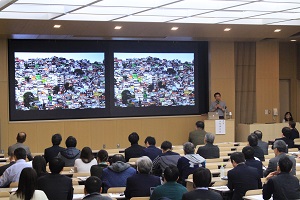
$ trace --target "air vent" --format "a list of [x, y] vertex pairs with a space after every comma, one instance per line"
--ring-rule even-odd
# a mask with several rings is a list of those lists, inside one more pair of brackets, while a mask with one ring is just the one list
[[276, 40], [278, 38], [264, 38], [260, 41], [265, 41]]
[[298, 32], [294, 34], [288, 37], [292, 38], [296, 38], [300, 37], [300, 32]]

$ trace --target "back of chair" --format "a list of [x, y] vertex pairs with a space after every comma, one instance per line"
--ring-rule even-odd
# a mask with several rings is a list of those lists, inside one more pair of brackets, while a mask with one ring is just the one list
[[262, 189], [257, 189], [255, 190], [248, 190], [245, 195], [245, 196], [258, 195], [262, 194]]
[[123, 193], [125, 191], [126, 187], [112, 187], [108, 189], [107, 193]]
[[10, 188], [14, 188], [18, 187], [18, 182], [14, 182], [10, 183]]
[[7, 191], [1, 191], [0, 193], [0, 197], [9, 197], [10, 195], [11, 194]]
[[151, 198], [149, 197], [133, 197], [129, 200], [149, 200]]

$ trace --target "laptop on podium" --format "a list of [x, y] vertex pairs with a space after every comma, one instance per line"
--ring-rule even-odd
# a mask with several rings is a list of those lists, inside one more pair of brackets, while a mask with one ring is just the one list
[[208, 119], [210, 120], [214, 120], [219, 119], [219, 115], [218, 112], [208, 112]]

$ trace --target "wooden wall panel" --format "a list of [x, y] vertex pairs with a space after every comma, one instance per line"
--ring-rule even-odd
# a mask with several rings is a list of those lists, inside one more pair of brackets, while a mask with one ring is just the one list
[[227, 103], [228, 110], [232, 112], [234, 118], [235, 108], [235, 78], [234, 55], [234, 42], [210, 42], [210, 61], [209, 59], [210, 65], [210, 101], [214, 101], [213, 93], [220, 92], [222, 96], [222, 99]]
[[[256, 45], [256, 87], [257, 119], [257, 123], [279, 122], [279, 117], [273, 117], [272, 112], [273, 107], [274, 108], [280, 109], [279, 100], [279, 46], [278, 42], [257, 42]], [[266, 115], [265, 113], [265, 109], [270, 110], [271, 113]]]
[[[290, 82], [290, 104], [291, 110], [289, 110], [292, 114], [295, 121], [299, 121], [300, 117], [299, 112], [297, 112], [297, 106], [298, 102], [297, 93], [297, 44], [296, 44], [292, 42], [281, 42], [279, 45], [279, 79], [289, 80]], [[286, 110], [278, 114], [282, 120], [284, 115], [288, 110]]]

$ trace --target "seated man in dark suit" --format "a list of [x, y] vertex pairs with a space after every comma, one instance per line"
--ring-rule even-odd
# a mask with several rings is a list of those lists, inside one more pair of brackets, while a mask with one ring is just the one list
[[142, 152], [142, 156], [148, 156], [152, 161], [158, 156], [162, 153], [161, 149], [160, 149], [155, 146], [156, 142], [155, 138], [150, 136], [148, 136], [145, 140], [145, 146], [148, 148], [144, 148]]
[[106, 196], [103, 196], [100, 194], [101, 192], [102, 181], [97, 177], [93, 176], [90, 176], [85, 182], [85, 186], [84, 191], [85, 197], [82, 199], [97, 200], [111, 200], [111, 198]]
[[208, 189], [211, 183], [211, 179], [212, 179], [210, 170], [202, 167], [198, 167], [193, 173], [193, 181], [195, 189], [196, 190], [188, 192], [184, 194], [183, 195], [182, 200], [206, 200], [210, 199], [215, 200], [223, 200], [223, 197], [218, 193]]
[[64, 161], [62, 159], [58, 158], [53, 158], [49, 163], [49, 168], [51, 172], [51, 173], [45, 175], [37, 179], [37, 188], [40, 190], [44, 191], [47, 196], [49, 200], [59, 200], [57, 199], [72, 200], [73, 198], [73, 192], [72, 179], [66, 176], [60, 174], [60, 173], [63, 169], [65, 165]]
[[256, 168], [261, 178], [263, 177], [263, 175], [262, 162], [258, 160], [255, 160], [254, 155], [254, 151], [253, 147], [249, 146], [247, 146], [242, 149], [242, 153], [244, 154], [246, 160], [245, 164], [248, 166], [255, 168]]
[[125, 158], [126, 162], [128, 162], [130, 158], [136, 158], [141, 157], [144, 147], [143, 147], [138, 144], [139, 138], [139, 136], [135, 131], [128, 136], [128, 139], [131, 144], [131, 146], [125, 149]]
[[258, 143], [257, 147], [258, 146], [263, 150], [264, 154], [264, 155], [268, 155], [268, 143], [263, 141], [262, 140], [262, 132], [260, 130], [256, 130], [255, 132], [254, 130], [254, 134], [258, 137]]
[[143, 156], [137, 160], [137, 168], [138, 174], [134, 174], [133, 176], [127, 178], [126, 188], [125, 192], [125, 196], [128, 200], [129, 199], [133, 197], [146, 197], [150, 196], [150, 189], [151, 187], [155, 187], [162, 184], [161, 183], [160, 178], [156, 176], [150, 174], [152, 169], [152, 162], [150, 158], [146, 156]]
[[290, 139], [293, 140], [296, 138], [299, 138], [299, 133], [297, 129], [295, 128], [296, 124], [297, 123], [293, 121], [289, 121], [289, 126], [291, 130], [291, 132]]
[[64, 148], [59, 146], [62, 140], [62, 138], [60, 134], [59, 133], [52, 135], [52, 142], [53, 146], [45, 149], [44, 152], [44, 157], [46, 161], [47, 164], [51, 159], [52, 159], [57, 156], [59, 152], [60, 152], [65, 149]]
[[262, 149], [258, 146], [258, 136], [257, 138], [256, 134], [252, 134], [254, 133], [250, 134], [248, 137], [248, 140], [249, 146], [253, 147], [254, 151], [254, 157], [256, 157], [261, 161], [265, 161], [264, 153]]
[[232, 200], [242, 200], [245, 193], [249, 190], [257, 189], [262, 188], [261, 181], [261, 179], [256, 169], [252, 167], [247, 166], [245, 163], [245, 159], [243, 153], [239, 152], [234, 152], [230, 157], [231, 162], [234, 168], [228, 171], [228, 187], [232, 192], [233, 190], [233, 195]]
[[291, 134], [291, 129], [289, 127], [286, 127], [282, 128], [282, 138], [278, 138], [274, 140], [276, 141], [279, 140], [283, 140], [288, 146], [288, 148], [293, 148], [294, 146], [294, 142], [291, 138], [290, 140]]
[[[286, 143], [282, 140], [278, 140], [274, 142], [273, 147], [274, 152], [275, 156], [275, 157], [269, 160], [269, 163], [267, 168], [264, 172], [264, 177], [268, 176], [268, 174], [277, 170], [277, 164], [280, 158], [286, 156]], [[296, 175], [296, 161], [294, 157], [292, 156], [288, 156], [292, 162], [293, 164], [292, 170], [291, 173], [292, 175]]]
[[293, 199], [300, 199], [300, 191], [299, 182], [298, 178], [290, 174], [291, 168], [292, 170], [293, 162], [286, 156], [279, 158], [279, 160], [277, 170], [269, 174], [266, 178], [266, 184], [264, 184], [263, 189], [263, 199], [270, 199], [273, 194], [273, 198], [274, 200]]
[[214, 145], [213, 145], [215, 137], [213, 134], [209, 133], [207, 133], [204, 138], [205, 146], [199, 147], [197, 151], [197, 154], [201, 155], [203, 158], [208, 159], [219, 158], [220, 156], [220, 151], [218, 146]]

